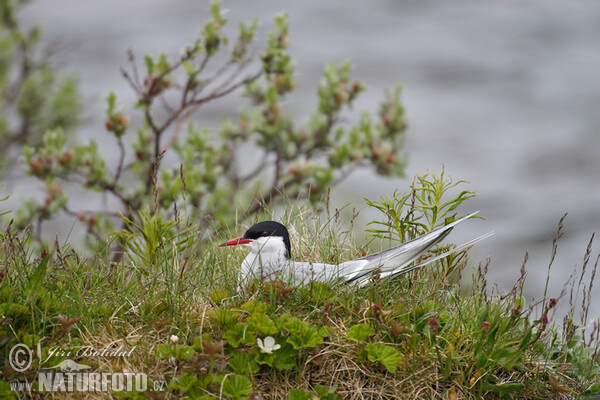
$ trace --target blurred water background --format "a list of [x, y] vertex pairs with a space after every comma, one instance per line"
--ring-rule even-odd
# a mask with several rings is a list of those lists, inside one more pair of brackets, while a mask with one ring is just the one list
[[[567, 2], [563, 0], [482, 2], [476, 0], [438, 1], [257, 1], [224, 1], [232, 33], [239, 21], [256, 15], [261, 21], [260, 35], [263, 41], [276, 14], [284, 10], [290, 14], [292, 46], [300, 85], [285, 105], [301, 117], [317, 106], [315, 88], [326, 62], [354, 61], [355, 74], [368, 85], [355, 110], [376, 110], [385, 88], [402, 81], [409, 124], [406, 147], [410, 158], [405, 178], [384, 179], [368, 171], [355, 172], [334, 190], [333, 197], [338, 207], [349, 202], [351, 207], [364, 208], [363, 198], [407, 191], [413, 176], [427, 171], [440, 172], [443, 165], [448, 175], [471, 182], [468, 188], [478, 193], [464, 213], [479, 209], [486, 220], [469, 222], [451, 234], [456, 243], [493, 229], [497, 235], [477, 245], [474, 254], [479, 257], [491, 256], [490, 277], [503, 289], [510, 288], [518, 277], [524, 254], [529, 252], [527, 297], [539, 299], [542, 295], [553, 238], [559, 218], [568, 212], [550, 282], [549, 296], [557, 296], [576, 265], [580, 271], [584, 252], [592, 232], [600, 232], [600, 111], [600, 1]], [[78, 74], [85, 103], [84, 121], [79, 132], [81, 142], [94, 137], [107, 152], [114, 148], [104, 130], [105, 97], [114, 90], [122, 101], [131, 103], [134, 96], [118, 70], [127, 64], [126, 51], [131, 48], [141, 57], [145, 53], [157, 55], [162, 49], [175, 58], [184, 45], [192, 42], [207, 17], [208, 1], [127, 0], [39, 0], [26, 7], [21, 15], [26, 25], [41, 24], [45, 43], [62, 45], [61, 69]], [[222, 118], [233, 116], [240, 103], [229, 97], [202, 110], [195, 118], [201, 125], [216, 126]], [[32, 186], [13, 171], [6, 188], [17, 194]], [[69, 231], [70, 226], [53, 225], [49, 230]], [[590, 316], [600, 315], [600, 306], [593, 304]], [[594, 260], [600, 246], [594, 246]]]

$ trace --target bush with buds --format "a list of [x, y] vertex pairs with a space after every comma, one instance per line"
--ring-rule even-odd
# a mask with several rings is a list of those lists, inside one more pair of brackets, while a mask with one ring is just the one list
[[[344, 116], [366, 86], [351, 76], [351, 64], [328, 65], [317, 89], [319, 103], [303, 124], [296, 123], [297, 118], [284, 108], [283, 101], [297, 86], [294, 64], [288, 50], [290, 39], [287, 15], [278, 16], [257, 64], [252, 50], [257, 22], [241, 23], [237, 39], [231, 42], [222, 29], [228, 21], [223, 18], [219, 1], [210, 6], [211, 17], [197, 39], [175, 60], [163, 53], [156, 57], [145, 56], [142, 70], [134, 53], [129, 52], [129, 67], [122, 73], [136, 95], [135, 112], [141, 114], [134, 118], [126, 113], [114, 94], [109, 94], [105, 128], [115, 141], [118, 163], [109, 168], [94, 139], [85, 145], [70, 145], [63, 129], [51, 129], [45, 133], [41, 144], [27, 144], [23, 151], [27, 173], [43, 182], [47, 189], [63, 180], [117, 199], [117, 208], [110, 210], [83, 210], [62, 191], [60, 195], [51, 195], [48, 201], [29, 201], [13, 216], [17, 227], [22, 228], [33, 222], [37, 228], [45, 220], [59, 217], [59, 212], [87, 222], [92, 213], [98, 221], [88, 225], [88, 234], [101, 239], [120, 213], [127, 219], [135, 218], [143, 207], [150, 205], [152, 213], [182, 212], [207, 226], [214, 220], [227, 225], [237, 214], [247, 218], [283, 197], [320, 202], [330, 188], [358, 167], [371, 167], [381, 175], [401, 175], [406, 159], [401, 153], [406, 125], [399, 87], [389, 90], [376, 117], [364, 111], [354, 126]], [[218, 129], [200, 126], [191, 119], [195, 112], [205, 104], [237, 92], [248, 100], [237, 116], [224, 121]], [[241, 170], [239, 147], [252, 143], [263, 161], [253, 170]], [[211, 75], [208, 70], [216, 61], [215, 54], [229, 52], [228, 58]], [[173, 153], [168, 162], [163, 160], [167, 153]], [[133, 127], [132, 120], [142, 122]]]

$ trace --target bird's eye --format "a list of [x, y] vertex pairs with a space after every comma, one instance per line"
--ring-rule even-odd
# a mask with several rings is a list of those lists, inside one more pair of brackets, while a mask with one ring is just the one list
[[262, 236], [268, 236], [269, 235], [267, 231], [263, 231], [262, 234]]

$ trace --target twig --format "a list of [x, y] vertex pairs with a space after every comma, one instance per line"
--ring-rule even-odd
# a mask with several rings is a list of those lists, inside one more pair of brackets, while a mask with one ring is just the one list
[[117, 140], [120, 153], [120, 156], [119, 161], [114, 179], [114, 184], [116, 185], [120, 178], [123, 169], [124, 163], [125, 154], [125, 150], [121, 136], [117, 136]]
[[207, 102], [224, 96], [244, 85], [256, 79], [262, 75], [262, 70], [252, 75], [249, 76], [226, 89], [220, 92], [215, 90], [210, 94], [199, 99], [189, 101], [185, 106], [179, 109], [169, 116], [162, 126], [155, 128], [161, 133], [165, 131], [173, 122], [177, 120], [177, 124], [173, 134], [165, 146], [160, 149], [160, 151], [165, 151], [174, 143], [178, 136], [183, 122], [203, 104]]

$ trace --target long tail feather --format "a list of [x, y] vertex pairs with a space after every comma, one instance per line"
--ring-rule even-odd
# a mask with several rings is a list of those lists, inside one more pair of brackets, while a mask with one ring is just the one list
[[[456, 253], [465, 249], [471, 247], [478, 242], [483, 240], [494, 235], [496, 233], [492, 231], [480, 236], [454, 248], [448, 251], [438, 255], [430, 258], [418, 264], [412, 265], [405, 265], [393, 271], [385, 272], [380, 274], [380, 279], [390, 279], [400, 275], [403, 275], [415, 270], [419, 269], [430, 264], [446, 257], [454, 253]], [[359, 283], [359, 286], [362, 287], [369, 283], [368, 278]]]
[[392, 273], [405, 267], [416, 261], [419, 256], [445, 238], [455, 226], [480, 212], [478, 211], [459, 219], [447, 225], [437, 228], [432, 231], [410, 241], [389, 249], [363, 257], [359, 260], [365, 261], [356, 270], [350, 271], [345, 274], [345, 280], [349, 283], [356, 282], [369, 275], [377, 268], [386, 273]]

